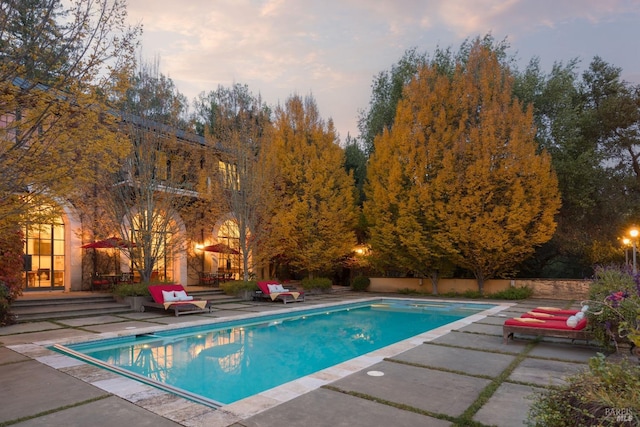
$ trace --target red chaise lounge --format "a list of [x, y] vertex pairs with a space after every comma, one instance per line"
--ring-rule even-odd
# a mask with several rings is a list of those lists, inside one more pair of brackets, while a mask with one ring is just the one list
[[570, 316], [577, 314], [580, 310], [569, 309], [570, 310], [556, 308], [554, 307], [538, 307], [531, 310], [533, 312], [543, 313], [556, 315], [569, 317]]
[[262, 294], [260, 296], [265, 299], [269, 299], [272, 301], [281, 300], [285, 304], [288, 302], [303, 302], [305, 298], [304, 291], [294, 291], [283, 288], [283, 285], [276, 281], [259, 281], [257, 284]]
[[566, 322], [570, 315], [567, 314], [563, 315], [558, 315], [540, 312], [531, 311], [526, 313], [525, 313], [520, 316], [522, 318], [535, 318], [543, 320], [557, 320]]
[[590, 337], [589, 331], [586, 330], [587, 323], [587, 319], [583, 318], [577, 321], [577, 324], [573, 327], [567, 325], [567, 318], [562, 319], [556, 318], [551, 320], [532, 317], [523, 317], [509, 319], [504, 322], [503, 329], [503, 341], [506, 345], [510, 336], [513, 340], [514, 333], [518, 333], [527, 335], [556, 337], [560, 338], [581, 339], [588, 341]]
[[146, 308], [154, 308], [166, 310], [173, 310], [176, 316], [183, 314], [210, 312], [210, 305], [208, 300], [196, 299], [191, 296], [187, 295], [183, 286], [179, 284], [169, 284], [165, 285], [151, 285], [148, 288], [154, 301], [146, 301], [142, 303], [140, 310], [144, 312]]

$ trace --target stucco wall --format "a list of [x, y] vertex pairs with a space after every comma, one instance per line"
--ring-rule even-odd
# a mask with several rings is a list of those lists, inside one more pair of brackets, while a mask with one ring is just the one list
[[[556, 279], [491, 279], [484, 282], [484, 293], [488, 294], [509, 288], [511, 286], [519, 287], [528, 286], [534, 290], [533, 297], [555, 299], [571, 299], [576, 300], [587, 299], [589, 285], [590, 281], [586, 280]], [[370, 278], [369, 291], [376, 292], [391, 293], [406, 289], [428, 294], [432, 293], [431, 279], [409, 278]], [[468, 290], [478, 290], [476, 279], [441, 279], [438, 283], [438, 293], [456, 292], [462, 293]]]

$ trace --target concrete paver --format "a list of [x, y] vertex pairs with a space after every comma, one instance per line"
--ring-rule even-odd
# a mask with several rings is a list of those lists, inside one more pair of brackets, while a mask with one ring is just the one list
[[598, 349], [594, 346], [589, 346], [575, 343], [571, 345], [567, 340], [561, 341], [557, 339], [553, 341], [550, 339], [539, 343], [533, 348], [528, 356], [532, 356], [544, 358], [554, 358], [569, 361], [587, 363], [590, 358], [594, 356]]
[[121, 322], [126, 319], [124, 319], [118, 316], [106, 315], [108, 316], [95, 316], [75, 318], [57, 320], [60, 324], [76, 327], [80, 327], [90, 325], [97, 325], [109, 323]]
[[182, 425], [168, 419], [155, 415], [146, 410], [115, 396], [106, 398], [56, 412], [16, 424], [14, 426], [23, 427], [57, 426], [74, 427], [101, 426], [125, 426], [132, 425], [132, 420], [136, 427], [174, 427]]
[[159, 311], [149, 311], [141, 312], [137, 312], [129, 312], [120, 314], [117, 316], [124, 319], [143, 320], [152, 320], [165, 317], [168, 315]]
[[451, 426], [450, 422], [376, 403], [348, 395], [324, 389], [320, 389], [278, 406], [277, 410], [271, 410], [243, 421], [236, 426], [257, 427], [315, 427], [320, 426], [343, 427], [366, 427], [379, 426], [412, 427], [418, 426], [433, 427]]
[[529, 342], [525, 341], [519, 341], [511, 342], [507, 345], [503, 344], [502, 336], [490, 336], [478, 334], [453, 331], [432, 341], [434, 343], [469, 348], [479, 350], [485, 350], [495, 352], [501, 352], [518, 354], [524, 351]]
[[463, 371], [472, 375], [482, 375], [496, 377], [514, 360], [516, 356], [499, 354], [467, 349], [458, 349], [454, 351], [449, 347], [430, 344], [424, 344], [421, 346], [407, 351], [397, 356], [392, 359], [437, 368], [441, 368], [456, 371]]
[[95, 334], [90, 332], [73, 329], [58, 329], [49, 331], [35, 332], [13, 335], [7, 335], [2, 337], [0, 341], [3, 345], [9, 346], [17, 344], [36, 342], [43, 342], [51, 340], [58, 340], [68, 338], [79, 338], [86, 337], [86, 339], [95, 338]]
[[493, 325], [477, 323], [474, 323], [459, 329], [459, 331], [473, 333], [491, 335], [502, 336], [502, 325]]
[[147, 328], [150, 326], [148, 322], [134, 321], [124, 321], [120, 318], [118, 323], [111, 323], [88, 325], [84, 326], [83, 329], [94, 332], [99, 333], [113, 332], [117, 331]]
[[10, 349], [4, 347], [0, 347], [0, 363], [5, 364], [30, 360], [28, 357], [21, 354]]
[[526, 358], [514, 370], [508, 380], [536, 384], [545, 387], [563, 385], [565, 384], [564, 378], [569, 375], [576, 373], [585, 369], [586, 365], [578, 363]]
[[32, 332], [39, 332], [43, 331], [63, 328], [63, 326], [50, 322], [34, 322], [32, 323], [21, 323], [13, 325], [8, 326], [0, 327], [0, 341], [4, 342], [2, 336], [18, 334]]
[[[451, 373], [388, 362], [382, 362], [371, 367], [365, 372], [359, 372], [337, 381], [331, 385], [345, 391], [356, 392], [369, 395], [389, 401], [410, 406], [422, 410], [456, 417], [461, 415], [477, 398], [480, 392], [489, 384], [490, 380]], [[383, 372], [384, 376], [377, 377], [368, 375], [369, 370]]]
[[499, 325], [501, 328], [506, 318], [502, 316], [488, 316], [475, 323], [481, 324], [494, 325]]
[[544, 389], [519, 384], [503, 383], [496, 391], [489, 400], [473, 417], [474, 421], [480, 422], [484, 424], [502, 427], [507, 427], [520, 426], [524, 425], [527, 418], [528, 411], [531, 404], [530, 396]]
[[0, 366], [0, 378], [2, 378], [3, 400], [0, 410], [0, 423], [21, 418], [85, 401], [102, 396], [108, 396], [105, 392], [82, 381], [78, 380], [34, 360], [29, 360]]

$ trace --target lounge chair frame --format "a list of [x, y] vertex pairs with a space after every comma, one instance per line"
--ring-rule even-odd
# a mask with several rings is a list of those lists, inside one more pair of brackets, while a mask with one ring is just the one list
[[538, 328], [529, 326], [509, 325], [503, 325], [503, 343], [507, 345], [509, 337], [514, 338], [514, 333], [517, 333], [527, 335], [552, 337], [561, 338], [567, 338], [572, 340], [572, 342], [577, 339], [580, 340], [584, 340], [588, 342], [591, 338], [591, 333], [586, 328], [579, 330], [552, 329], [550, 328]]

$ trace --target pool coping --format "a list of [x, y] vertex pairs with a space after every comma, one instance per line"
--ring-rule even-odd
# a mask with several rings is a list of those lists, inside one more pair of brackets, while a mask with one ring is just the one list
[[[244, 315], [211, 319], [201, 319], [173, 325], [155, 325], [144, 328], [128, 329], [97, 334], [88, 339], [84, 336], [44, 341], [12, 346], [8, 346], [13, 350], [106, 391], [162, 416], [172, 419], [176, 415], [169, 416], [167, 401], [175, 409], [176, 405], [184, 409], [184, 413], [206, 418], [208, 425], [227, 425], [258, 414], [328, 384], [365, 369], [387, 358], [392, 357], [458, 329], [505, 310], [516, 304], [505, 302], [484, 302], [465, 301], [465, 304], [495, 305], [490, 308], [442, 326], [357, 357], [230, 404], [215, 408], [201, 404], [169, 392], [114, 373], [107, 375], [93, 370], [105, 371], [95, 366], [87, 372], [88, 363], [48, 349], [55, 344], [65, 345], [141, 334], [264, 317], [266, 313], [248, 313]], [[290, 314], [296, 312], [383, 300], [407, 300], [460, 303], [460, 300], [437, 299], [403, 297], [369, 297], [348, 301], [316, 304], [291, 307], [270, 311], [268, 315]], [[174, 419], [179, 422], [185, 419]]]

